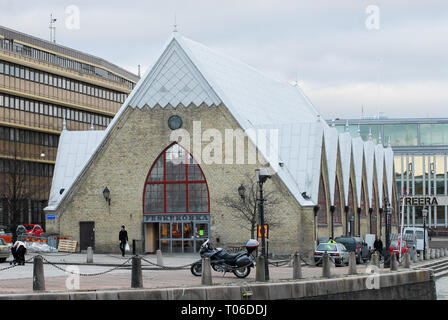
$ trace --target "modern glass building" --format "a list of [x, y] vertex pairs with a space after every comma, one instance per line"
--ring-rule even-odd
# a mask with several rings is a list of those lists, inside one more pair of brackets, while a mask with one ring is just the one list
[[[404, 191], [404, 195], [415, 196], [423, 195], [428, 196], [446, 196], [448, 185], [447, 175], [448, 167], [447, 159], [448, 151], [448, 118], [442, 119], [421, 118], [409, 119], [383, 119], [340, 119], [327, 121], [330, 125], [334, 125], [338, 131], [342, 132], [348, 129], [352, 136], [361, 136], [364, 140], [368, 139], [370, 134], [374, 143], [381, 142], [386, 146], [390, 144], [394, 152], [394, 165], [397, 193], [399, 198]], [[438, 233], [448, 233], [448, 225], [447, 206], [429, 206], [427, 225]], [[421, 226], [423, 222], [421, 206], [405, 206], [405, 213], [404, 220], [405, 226]]]

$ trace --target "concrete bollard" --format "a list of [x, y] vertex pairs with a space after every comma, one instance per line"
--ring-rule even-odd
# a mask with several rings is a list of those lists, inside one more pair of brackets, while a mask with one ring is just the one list
[[440, 250], [440, 257], [444, 257], [445, 256], [445, 252], [443, 248], [441, 249]]
[[260, 254], [257, 258], [256, 267], [256, 281], [266, 281], [265, 272], [265, 264], [264, 257], [261, 255]]
[[412, 263], [416, 263], [418, 262], [417, 251], [415, 250], [413, 250], [412, 259]]
[[436, 249], [435, 256], [436, 259], [440, 258], [440, 249]]
[[326, 251], [323, 255], [322, 260], [322, 276], [328, 278], [332, 277], [331, 276], [331, 271], [330, 260], [329, 256], [327, 252]]
[[435, 259], [435, 250], [434, 249], [430, 249], [430, 257], [431, 259]]
[[397, 271], [398, 269], [398, 263], [397, 259], [396, 254], [392, 254], [390, 258], [391, 260], [390, 267], [390, 271]]
[[378, 252], [375, 251], [372, 255], [371, 257], [371, 261], [370, 264], [376, 266], [376, 267], [380, 267], [380, 264]]
[[34, 256], [33, 269], [33, 291], [45, 291], [45, 283], [44, 270], [43, 261], [42, 257], [39, 255], [35, 257]]
[[411, 265], [411, 263], [410, 254], [406, 252], [404, 255], [404, 268], [408, 268], [409, 269]]
[[430, 252], [431, 254], [430, 249], [428, 249], [426, 250], [426, 254], [425, 258], [426, 260], [430, 260], [431, 257]]
[[202, 265], [201, 280], [201, 284], [204, 285], [212, 285], [212, 280], [211, 267], [210, 260], [208, 257], [204, 257], [203, 259], [202, 257]]
[[422, 250], [419, 254], [419, 261], [424, 261], [423, 251]]
[[94, 263], [93, 262], [93, 251], [92, 247], [88, 247], [87, 250], [87, 260], [86, 262], [90, 264]]
[[445, 256], [448, 256], [448, 248], [443, 249], [445, 250]]
[[160, 266], [164, 266], [162, 253], [161, 250], [157, 250], [156, 252], [157, 258], [157, 265]]
[[311, 266], [315, 267], [316, 265], [315, 259], [314, 256], [314, 252], [310, 252], [309, 256], [309, 260], [308, 265]]
[[349, 269], [348, 274], [351, 275], [357, 274], [356, 259], [355, 252], [350, 252], [349, 263]]
[[293, 279], [301, 279], [302, 277], [302, 272], [301, 265], [300, 254], [297, 252], [296, 252], [293, 257]]
[[141, 258], [137, 256], [133, 256], [135, 257], [132, 257], [132, 266], [131, 283], [131, 287], [134, 288], [142, 288], [143, 286], [142, 274], [141, 263]]

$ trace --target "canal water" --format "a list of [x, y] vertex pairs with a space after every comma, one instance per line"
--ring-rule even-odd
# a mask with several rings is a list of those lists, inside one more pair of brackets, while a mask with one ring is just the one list
[[437, 279], [436, 282], [437, 299], [440, 300], [448, 300], [448, 277], [442, 277], [444, 278]]

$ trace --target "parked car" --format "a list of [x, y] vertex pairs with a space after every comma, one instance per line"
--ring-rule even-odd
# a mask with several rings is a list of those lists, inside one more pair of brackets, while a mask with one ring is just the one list
[[30, 236], [36, 237], [40, 237], [43, 232], [44, 232], [41, 226], [37, 224], [23, 224], [23, 225], [26, 229], [27, 235]]
[[356, 260], [358, 264], [366, 261], [370, 259], [370, 251], [368, 246], [367, 243], [365, 243], [361, 237], [353, 237], [346, 236], [342, 237], [338, 237], [334, 239], [338, 243], [342, 243], [346, 248], [349, 252], [355, 252]]
[[400, 250], [399, 248], [400, 246], [400, 241], [403, 241], [401, 249], [401, 255], [403, 255], [405, 253], [410, 253], [409, 247], [407, 245], [406, 241], [398, 239], [396, 240], [391, 241], [390, 245], [389, 250], [390, 255], [395, 254], [397, 257], [398, 259]]
[[327, 252], [329, 256], [333, 258], [335, 262], [335, 264], [341, 266], [348, 265], [349, 261], [349, 252], [342, 243], [320, 243], [316, 248], [314, 252], [314, 258], [317, 265], [322, 265], [322, 258], [324, 253]]
[[0, 238], [0, 263], [1, 263], [5, 262], [8, 257], [9, 259], [10, 253], [10, 245], [9, 247], [3, 238]]

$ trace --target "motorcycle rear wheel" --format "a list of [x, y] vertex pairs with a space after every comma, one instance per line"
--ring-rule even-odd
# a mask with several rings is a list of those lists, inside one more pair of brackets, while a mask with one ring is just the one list
[[245, 278], [250, 274], [251, 268], [249, 267], [243, 267], [245, 268], [236, 269], [232, 271], [236, 277], [241, 278]]
[[192, 264], [192, 265], [190, 269], [191, 273], [195, 276], [201, 276], [202, 272], [202, 264], [200, 263], [196, 263]]

